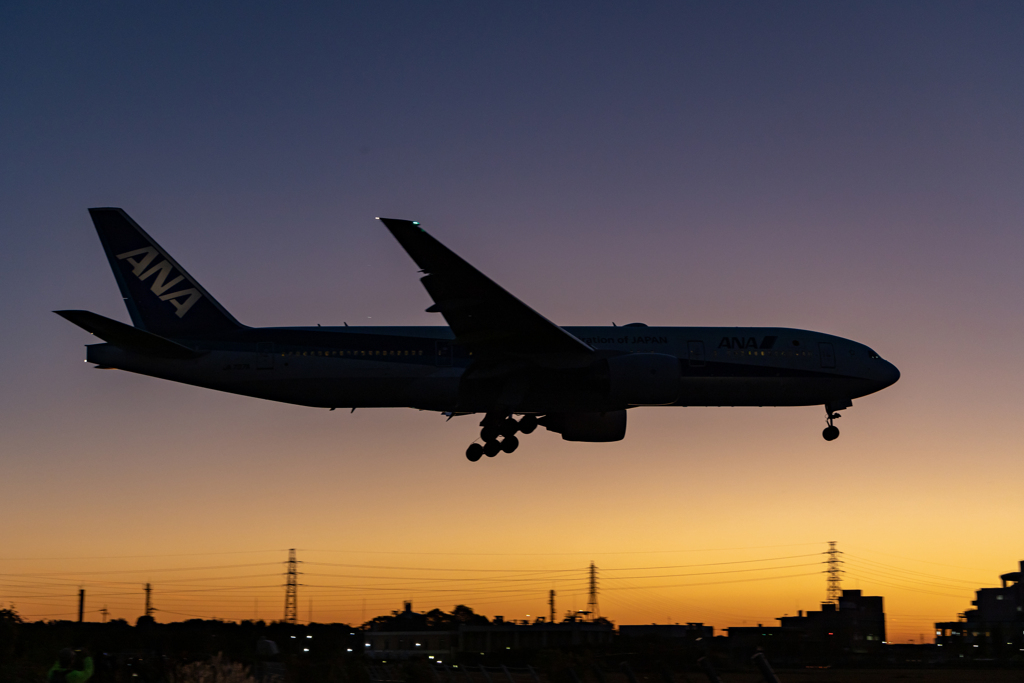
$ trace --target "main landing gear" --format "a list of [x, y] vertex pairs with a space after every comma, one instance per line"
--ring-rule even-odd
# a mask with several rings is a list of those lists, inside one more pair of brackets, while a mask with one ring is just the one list
[[466, 453], [466, 458], [472, 462], [480, 460], [483, 456], [494, 457], [500, 452], [511, 453], [519, 447], [519, 439], [515, 436], [517, 432], [528, 434], [532, 433], [538, 425], [537, 417], [528, 414], [517, 421], [510, 415], [506, 416], [492, 413], [488, 413], [481, 423], [481, 440], [485, 443], [481, 444], [474, 442], [468, 447]]

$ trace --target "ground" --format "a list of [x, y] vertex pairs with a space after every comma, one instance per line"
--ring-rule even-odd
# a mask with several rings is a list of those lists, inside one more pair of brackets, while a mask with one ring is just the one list
[[[878, 670], [855, 670], [802, 669], [798, 670], [779, 670], [775, 672], [781, 683], [1011, 683], [1024, 683], [1024, 670], [946, 670], [924, 669], [902, 670], [898, 669]], [[763, 680], [757, 672], [734, 673], [721, 673], [722, 683], [762, 683]], [[702, 674], [689, 673], [689, 682], [682, 678], [680, 683], [705, 683], [706, 679]]]

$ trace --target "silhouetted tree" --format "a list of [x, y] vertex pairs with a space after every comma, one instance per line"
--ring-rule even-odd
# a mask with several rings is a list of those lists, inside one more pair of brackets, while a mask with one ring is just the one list
[[465, 605], [457, 605], [451, 612], [452, 620], [457, 623], [464, 624], [487, 624], [491, 622], [485, 616], [476, 614], [473, 609]]
[[0, 665], [13, 661], [19, 626], [22, 622], [20, 615], [13, 609], [0, 609]]

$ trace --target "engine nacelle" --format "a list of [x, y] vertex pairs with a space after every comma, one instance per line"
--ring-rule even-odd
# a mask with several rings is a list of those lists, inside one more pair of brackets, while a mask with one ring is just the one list
[[561, 434], [563, 440], [583, 442], [609, 442], [622, 440], [625, 436], [627, 419], [626, 410], [602, 412], [582, 412], [550, 414], [540, 420], [540, 424], [550, 431]]
[[671, 405], [677, 400], [680, 392], [680, 367], [678, 358], [672, 355], [653, 353], [635, 353], [608, 358], [609, 395], [612, 400], [627, 405], [638, 406]]

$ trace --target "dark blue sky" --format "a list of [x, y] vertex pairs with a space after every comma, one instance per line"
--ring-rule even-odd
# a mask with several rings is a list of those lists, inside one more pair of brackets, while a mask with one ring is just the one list
[[[881, 485], [880, 501], [921, 470], [936, 477], [912, 510], [928, 510], [963, 485], [1000, 494], [1021, 468], [1015, 416], [1022, 396], [1024, 159], [1024, 5], [1018, 2], [416, 3], [412, 2], [310, 3], [9, 2], [0, 6], [0, 310], [3, 488], [10, 505], [53, 504], [53, 473], [96, 482], [118, 480], [125, 505], [146, 503], [161, 520], [191, 494], [195, 467], [210, 467], [231, 480], [231, 496], [278, 484], [255, 473], [297, 460], [296, 491], [333, 475], [361, 496], [401, 489], [414, 498], [425, 481], [463, 481], [462, 455], [474, 428], [397, 410], [343, 420], [118, 373], [91, 372], [81, 361], [87, 336], [48, 311], [79, 307], [127, 320], [85, 208], [121, 205], [245, 324], [442, 324], [416, 279], [415, 267], [373, 216], [411, 218], [541, 312], [562, 324], [783, 325], [836, 333], [869, 344], [904, 370], [901, 383], [849, 411], [842, 440], [823, 451], [819, 410], [642, 412], [622, 446], [580, 447], [544, 437], [500, 466], [517, 469], [513, 478], [464, 485], [498, 487], [572, 481], [582, 462], [593, 468], [590, 485], [616, 497], [623, 460], [639, 461], [634, 490], [657, 485], [678, 470], [703, 497], [714, 491], [714, 472], [692, 469], [709, 451], [750, 475], [738, 492], [776, 477], [800, 499], [827, 460], [856, 467], [863, 486]], [[356, 447], [409, 467], [372, 482], [347, 470]], [[66, 542], [56, 522], [39, 521], [19, 543]], [[162, 502], [134, 497], [159, 472], [173, 492]], [[793, 523], [785, 543], [835, 535]], [[852, 516], [846, 533], [877, 537], [877, 529]], [[885, 519], [912, 513], [882, 506]], [[964, 520], [963, 544], [977, 542]], [[227, 514], [221, 532], [239, 522]]]

